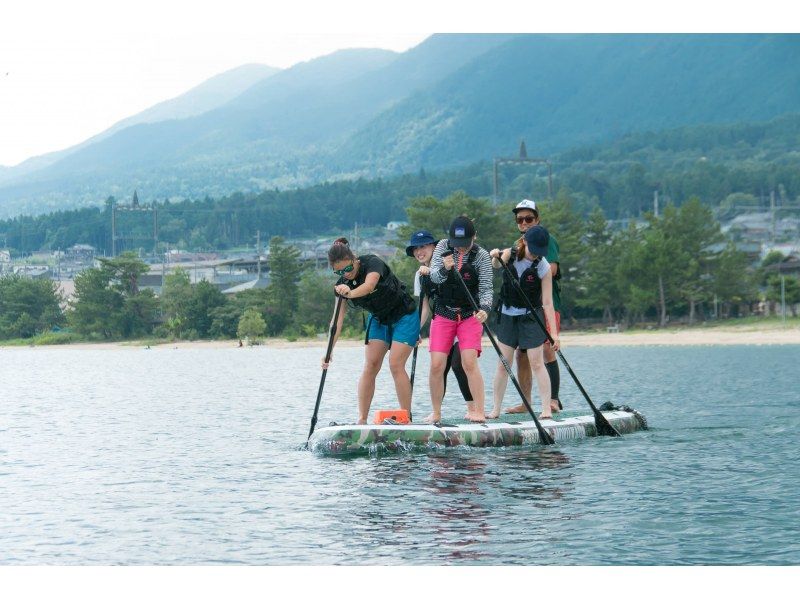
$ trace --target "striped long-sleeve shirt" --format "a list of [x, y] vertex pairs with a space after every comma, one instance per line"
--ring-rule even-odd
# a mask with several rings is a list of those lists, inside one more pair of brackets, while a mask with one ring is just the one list
[[[485, 249], [479, 247], [472, 264], [478, 273], [479, 285], [477, 302], [480, 308], [487, 312], [491, 311], [493, 299], [493, 271], [489, 254]], [[448, 239], [442, 239], [437, 245], [432, 256], [430, 268], [431, 272], [431, 281], [435, 284], [441, 284], [448, 278], [448, 271], [444, 268], [442, 255], [448, 248]], [[435, 314], [454, 320], [460, 315], [463, 319], [475, 313], [471, 310], [455, 311], [437, 301], [435, 307]], [[458, 252], [454, 252], [454, 258], [458, 265]]]

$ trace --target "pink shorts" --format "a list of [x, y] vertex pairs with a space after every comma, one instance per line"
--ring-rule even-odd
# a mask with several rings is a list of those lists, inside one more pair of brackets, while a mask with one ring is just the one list
[[448, 354], [453, 346], [454, 338], [458, 339], [460, 352], [469, 349], [475, 349], [479, 357], [481, 353], [481, 339], [483, 331], [482, 324], [473, 316], [460, 321], [450, 320], [437, 314], [433, 319], [430, 328], [429, 351]]

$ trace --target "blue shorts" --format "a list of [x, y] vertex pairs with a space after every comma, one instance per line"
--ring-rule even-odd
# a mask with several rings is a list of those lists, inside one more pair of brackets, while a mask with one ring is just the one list
[[408, 345], [414, 347], [419, 339], [420, 329], [419, 317], [415, 309], [415, 311], [402, 317], [402, 318], [391, 326], [380, 324], [374, 316], [369, 316], [367, 332], [367, 342], [374, 339], [384, 341], [387, 345], [391, 346], [392, 342], [400, 342]]

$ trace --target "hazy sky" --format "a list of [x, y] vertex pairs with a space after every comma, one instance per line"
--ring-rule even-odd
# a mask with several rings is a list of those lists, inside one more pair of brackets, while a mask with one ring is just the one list
[[260, 63], [282, 68], [347, 47], [378, 47], [404, 52], [431, 34], [423, 31], [352, 33], [336, 29], [344, 26], [331, 14], [329, 29], [319, 22], [326, 11], [304, 17], [301, 10], [275, 12], [258, 4], [231, 0], [191, 3], [143, 0], [119, 2], [107, 1], [72, 0], [60, 4], [32, 1], [7, 3], [0, 13], [0, 165], [14, 165], [29, 157], [75, 145], [122, 119], [182, 93], [214, 75], [245, 63]]
[[[282, 68], [346, 47], [380, 47], [404, 52], [435, 31], [720, 31], [719, 14], [706, 13], [690, 0], [666, 0], [662, 11], [654, 1], [610, 0], [603, 2], [561, 0], [555, 7], [507, 0], [480, 1], [466, 0], [279, 0], [273, 3], [238, 0], [71, 0], [67, 1], [11, 0], [0, 11], [0, 165], [14, 165], [32, 156], [69, 147], [152, 105], [178, 95], [214, 75], [245, 63], [260, 63]], [[756, 26], [748, 16], [742, 25], [733, 22], [733, 29], [750, 30]], [[726, 17], [730, 20], [734, 4], [727, 2]]]

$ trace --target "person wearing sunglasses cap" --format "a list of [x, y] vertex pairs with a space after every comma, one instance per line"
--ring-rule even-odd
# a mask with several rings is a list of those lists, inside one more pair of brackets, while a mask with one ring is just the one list
[[[328, 252], [328, 260], [334, 274], [340, 276], [333, 288], [336, 294], [347, 299], [340, 310], [333, 341], [334, 346], [341, 332], [347, 303], [363, 309], [370, 314], [366, 326], [365, 364], [358, 383], [358, 424], [366, 424], [375, 388], [375, 381], [388, 351], [390, 368], [394, 381], [400, 408], [407, 410], [411, 416], [411, 384], [406, 368], [406, 363], [419, 337], [419, 322], [414, 301], [405, 287], [378, 256], [370, 254], [355, 256], [345, 238], [338, 238]], [[329, 366], [323, 358], [321, 366], [325, 369]]]
[[[431, 363], [429, 376], [432, 410], [426, 421], [432, 423], [440, 421], [444, 393], [443, 374], [454, 340], [458, 339], [462, 366], [467, 376], [470, 391], [473, 399], [468, 406], [467, 420], [478, 422], [485, 422], [484, 402], [485, 394], [483, 378], [477, 361], [482, 349], [481, 340], [484, 323], [491, 308], [493, 297], [491, 260], [485, 249], [475, 244], [476, 232], [474, 225], [467, 216], [459, 216], [452, 221], [447, 238], [438, 242], [431, 258], [430, 274], [432, 282], [438, 286], [438, 294], [431, 326], [429, 344]], [[464, 290], [464, 286], [480, 309], [476, 312]], [[455, 268], [459, 271], [464, 284], [455, 275]]]
[[[555, 317], [552, 300], [552, 273], [546, 257], [549, 243], [549, 234], [545, 228], [537, 225], [529, 228], [523, 236], [523, 252], [519, 253], [516, 246], [503, 250], [493, 249], [490, 253], [495, 268], [502, 268], [503, 282], [500, 293], [499, 318], [495, 331], [502, 355], [508, 362], [512, 362], [516, 349], [524, 350], [534, 374], [536, 378], [542, 405], [540, 419], [552, 418], [551, 389], [550, 380], [543, 358], [543, 345], [546, 339], [546, 335], [540, 324], [530, 315], [529, 304], [533, 306], [541, 321], [545, 322], [558, 350], [558, 332], [553, 332]], [[497, 368], [493, 383], [493, 410], [488, 417], [495, 418], [500, 416], [504, 394], [508, 383], [508, 374], [501, 361]]]
[[[428, 319], [432, 315], [438, 293], [438, 286], [431, 281], [430, 274], [430, 267], [433, 251], [439, 241], [428, 230], [420, 230], [412, 233], [405, 253], [410, 257], [414, 257], [421, 264], [415, 274], [414, 283], [414, 295], [418, 297], [421, 302], [420, 319], [420, 327], [424, 326]], [[467, 377], [462, 367], [459, 346], [456, 340], [449, 353], [443, 374], [444, 394], [447, 384], [447, 376], [451, 368], [455, 376], [460, 390], [466, 402], [472, 402], [472, 398]]]
[[[555, 314], [555, 330], [560, 334], [561, 313], [561, 293], [560, 285], [561, 275], [559, 246], [554, 236], [550, 233], [547, 253], [545, 257], [550, 266], [553, 277], [552, 291], [553, 303]], [[518, 255], [523, 253], [523, 236], [528, 229], [541, 224], [540, 214], [537, 204], [532, 200], [527, 198], [520, 201], [512, 210], [515, 216], [517, 227], [521, 235], [516, 244]], [[560, 372], [556, 354], [548, 341], [544, 342], [544, 361], [551, 383], [551, 407], [553, 412], [559, 412], [563, 407], [559, 397], [560, 385]], [[531, 367], [525, 350], [520, 349], [516, 352], [518, 373], [518, 381], [526, 396], [530, 399], [532, 387]], [[525, 413], [527, 408], [521, 403], [506, 410], [507, 413]]]

